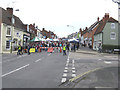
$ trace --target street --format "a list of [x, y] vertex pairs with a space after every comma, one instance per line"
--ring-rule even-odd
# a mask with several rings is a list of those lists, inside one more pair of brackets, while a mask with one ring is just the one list
[[41, 53], [34, 53], [30, 55], [24, 54], [26, 55], [19, 56], [15, 56], [10, 59], [4, 60], [4, 56], [3, 58], [2, 69], [2, 80], [3, 88], [35, 88], [53, 88], [57, 87], [60, 83], [61, 77], [63, 73], [64, 65], [65, 67], [65, 62], [67, 57], [65, 55], [63, 58], [62, 54], [58, 53], [51, 53], [43, 52]]
[[[25, 54], [18, 56], [15, 54], [14, 54], [10, 56], [4, 54], [2, 58], [2, 87], [5, 88], [100, 88], [117, 88], [118, 86], [118, 58], [117, 54], [111, 54], [103, 53], [99, 53], [88, 50], [81, 50], [81, 49], [75, 52], [71, 52], [67, 53], [67, 56], [63, 56], [62, 53], [52, 52], [54, 53], [49, 53], [42, 51], [44, 52], [38, 53], [33, 53], [29, 55]], [[69, 80], [72, 84], [67, 84]], [[110, 70], [109, 72], [109, 68], [111, 68]], [[111, 74], [110, 72], [111, 70]], [[85, 78], [86, 76], [86, 80]], [[103, 78], [104, 76], [104, 80]], [[95, 83], [96, 81], [96, 85]]]

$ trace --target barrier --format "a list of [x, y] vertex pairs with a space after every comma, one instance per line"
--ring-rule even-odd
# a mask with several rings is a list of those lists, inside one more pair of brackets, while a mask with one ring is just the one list
[[48, 52], [52, 52], [51, 53], [53, 52], [53, 48], [48, 48]]
[[62, 47], [41, 47], [36, 50], [35, 48], [30, 48], [30, 53], [33, 52], [37, 52], [35, 51], [39, 52], [43, 52], [41, 51], [44, 50], [48, 52], [53, 52], [53, 50], [54, 50], [61, 53], [62, 51]]

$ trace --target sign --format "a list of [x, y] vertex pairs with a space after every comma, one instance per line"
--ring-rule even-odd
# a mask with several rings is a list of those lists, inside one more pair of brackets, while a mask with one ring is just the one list
[[31, 48], [30, 51], [31, 52], [35, 52], [35, 48]]
[[48, 52], [53, 52], [53, 48], [48, 48]]

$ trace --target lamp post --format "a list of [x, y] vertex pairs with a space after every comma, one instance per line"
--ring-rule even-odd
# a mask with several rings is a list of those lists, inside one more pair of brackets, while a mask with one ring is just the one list
[[[70, 25], [67, 25], [67, 27], [72, 27], [73, 29], [73, 34], [74, 32], [74, 26]], [[74, 34], [73, 37], [74, 39]]]
[[120, 0], [111, 0], [115, 3], [118, 3], [118, 20], [120, 24]]
[[[11, 24], [12, 28], [11, 33], [11, 46], [10, 53], [12, 53], [12, 48], [13, 36], [12, 37], [13, 33], [13, 29], [14, 31], [13, 27], [14, 29], [15, 19], [13, 13], [12, 15], [12, 19], [11, 22], [12, 20]], [[14, 10], [17, 11], [19, 11], [19, 9]]]

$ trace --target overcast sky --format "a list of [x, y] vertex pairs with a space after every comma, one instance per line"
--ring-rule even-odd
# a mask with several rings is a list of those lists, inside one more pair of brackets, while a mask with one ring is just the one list
[[[35, 23], [39, 28], [40, 29], [44, 28], [49, 31], [49, 30], [53, 31], [60, 37], [66, 36], [69, 34], [74, 33], [72, 32], [78, 32], [80, 28], [85, 29], [83, 28], [88, 27], [91, 25], [95, 22], [96, 22], [98, 16], [101, 20], [105, 13], [109, 13], [110, 17], [112, 17], [118, 20], [118, 5], [110, 0], [0, 0], [0, 7], [6, 9], [6, 7], [14, 7], [14, 10], [16, 9], [20, 9], [20, 11], [19, 12], [15, 11], [14, 12], [14, 14], [20, 18], [22, 20], [24, 24], [31, 24]], [[71, 25], [74, 26], [74, 31], [72, 27], [67, 27], [67, 25]]]

